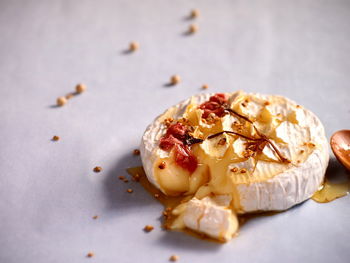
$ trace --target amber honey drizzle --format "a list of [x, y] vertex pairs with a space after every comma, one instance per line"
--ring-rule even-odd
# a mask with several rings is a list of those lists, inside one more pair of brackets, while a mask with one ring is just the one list
[[314, 193], [314, 194], [311, 199], [317, 202], [322, 203], [327, 203], [332, 201], [338, 198], [345, 196], [349, 194], [350, 188], [350, 183], [349, 181], [341, 183], [332, 183], [328, 181], [325, 181], [321, 189]]

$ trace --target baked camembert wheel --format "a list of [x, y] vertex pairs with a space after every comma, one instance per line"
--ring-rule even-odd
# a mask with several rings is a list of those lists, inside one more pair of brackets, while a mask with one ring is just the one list
[[170, 108], [156, 119], [146, 130], [142, 138], [141, 155], [143, 164], [148, 180], [167, 196], [184, 196], [183, 200], [172, 210], [171, 216], [176, 219], [171, 221], [170, 229], [189, 229], [219, 240], [229, 241], [238, 229], [237, 215], [257, 211], [276, 211], [285, 210], [310, 198], [322, 183], [329, 158], [328, 145], [321, 122], [313, 113], [282, 96], [249, 94], [239, 91], [234, 93], [197, 95]]

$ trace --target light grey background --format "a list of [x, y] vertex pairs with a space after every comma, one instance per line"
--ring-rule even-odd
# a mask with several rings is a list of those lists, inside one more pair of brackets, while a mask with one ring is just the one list
[[[29, 262], [41, 263], [56, 262], [167, 262], [170, 254], [178, 254], [183, 262], [350, 262], [350, 196], [328, 204], [318, 204], [310, 200], [284, 213], [251, 221], [242, 227], [239, 237], [224, 245], [203, 241], [181, 233], [161, 231], [159, 219], [162, 207], [136, 183], [124, 184], [116, 178], [120, 175], [126, 175], [125, 168], [140, 164], [140, 159], [130, 154], [138, 145], [145, 127], [166, 108], [193, 94], [201, 92], [201, 84], [208, 83], [211, 92], [233, 91], [239, 89], [251, 92], [285, 95], [315, 112], [325, 125], [328, 139], [335, 130], [349, 127], [350, 71], [350, 1], [303, 0], [299, 1], [178, 0], [52, 1], [14, 1], [0, 0], [0, 259], [0, 263]], [[89, 86], [87, 92], [71, 100], [64, 108], [53, 108], [56, 98], [72, 91], [79, 81]], [[192, 8], [199, 8], [202, 14], [195, 22], [199, 27], [199, 33], [188, 37], [183, 34], [191, 22], [185, 18]], [[163, 87], [172, 74], [179, 74], [183, 80], [177, 87]], [[140, 50], [134, 54], [122, 54], [132, 40], [140, 42]], [[335, 162], [331, 162], [330, 174], [345, 175], [344, 170]], [[145, 224], [153, 224], [156, 230], [146, 235], [142, 230]], [[91, 171], [97, 165], [103, 166], [103, 172], [96, 174]], [[91, 250], [96, 256], [90, 260], [84, 256]], [[59, 135], [61, 140], [56, 142], [49, 141], [53, 135]], [[135, 190], [133, 194], [124, 193], [129, 186]], [[96, 221], [91, 218], [96, 214], [100, 216]]]

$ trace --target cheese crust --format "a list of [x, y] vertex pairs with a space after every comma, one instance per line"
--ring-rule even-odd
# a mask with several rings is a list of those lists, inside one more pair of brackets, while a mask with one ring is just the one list
[[[195, 201], [189, 204], [198, 206], [198, 201], [211, 196], [230, 195], [232, 200], [229, 205], [225, 207], [238, 214], [260, 211], [273, 211], [285, 210], [310, 198], [318, 189], [323, 181], [325, 172], [329, 159], [328, 143], [322, 124], [315, 114], [285, 97], [273, 95], [249, 94], [240, 91], [226, 94], [230, 107], [250, 119], [258, 130], [267, 135], [283, 155], [291, 161], [290, 163], [281, 163], [270, 145], [265, 146], [259, 158], [244, 156], [244, 148], [247, 143], [246, 139], [223, 134], [211, 140], [205, 140], [201, 143], [192, 147], [199, 160], [199, 165], [193, 175], [171, 163], [172, 153], [159, 148], [159, 141], [166, 132], [167, 126], [163, 123], [166, 119], [171, 118], [177, 120], [185, 117], [195, 124], [194, 134], [204, 137], [222, 130], [233, 130], [239, 119], [234, 116], [226, 115], [219, 120], [219, 124], [215, 125], [202, 120], [200, 116], [202, 112], [197, 106], [206, 101], [214, 94], [204, 94], [196, 95], [170, 108], [154, 120], [147, 128], [143, 136], [140, 149], [143, 166], [149, 181], [167, 195], [176, 195], [193, 196]], [[157, 166], [160, 160], [166, 160], [169, 164], [167, 171], [158, 171]], [[224, 137], [225, 145], [218, 146], [218, 141]], [[194, 229], [198, 231], [206, 233], [206, 230]], [[207, 199], [202, 203], [210, 204]], [[229, 238], [224, 233], [225, 241]], [[188, 210], [186, 218], [190, 218]]]

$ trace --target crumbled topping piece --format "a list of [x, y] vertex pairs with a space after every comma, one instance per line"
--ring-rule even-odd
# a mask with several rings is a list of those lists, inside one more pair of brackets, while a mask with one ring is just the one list
[[55, 136], [52, 137], [52, 141], [56, 141], [60, 140], [60, 137], [55, 135]]
[[129, 51], [133, 52], [139, 49], [139, 43], [137, 42], [131, 42], [129, 45]]
[[269, 101], [265, 101], [264, 104], [266, 106], [270, 105], [271, 103]]
[[193, 9], [192, 11], [191, 9], [190, 17], [193, 19], [198, 17], [200, 13], [199, 10], [195, 9]]
[[84, 92], [84, 90], [85, 92], [87, 88], [86, 85], [82, 84], [77, 84], [76, 87], [76, 92], [79, 93], [79, 94]]
[[94, 220], [98, 219], [98, 217], [100, 216], [96, 215], [92, 217]]
[[202, 87], [203, 90], [205, 90], [209, 88], [210, 87], [206, 84], [205, 83]]
[[160, 196], [157, 192], [156, 194], [155, 192], [154, 197], [158, 199]]
[[62, 106], [66, 104], [67, 103], [67, 99], [64, 97], [58, 97], [57, 100], [57, 104], [58, 106]]
[[89, 252], [87, 255], [88, 258], [90, 258], [94, 257], [94, 253], [93, 252]]
[[135, 149], [133, 152], [133, 155], [140, 155], [140, 150], [139, 149]]
[[165, 169], [166, 168], [166, 164], [163, 160], [159, 165], [158, 168], [161, 169]]
[[74, 94], [72, 93], [70, 93], [68, 94], [64, 97], [68, 100], [74, 97]]
[[130, 188], [128, 189], [127, 190], [128, 193], [132, 193], [133, 191], [134, 190]]
[[138, 174], [136, 174], [132, 176], [132, 180], [136, 182], [138, 182], [140, 179], [140, 175]]
[[238, 172], [239, 169], [237, 167], [233, 167], [231, 170], [231, 172], [235, 172], [234, 173]]
[[218, 141], [218, 145], [222, 146], [225, 145], [227, 140], [225, 139], [227, 138], [222, 138]]
[[102, 171], [102, 167], [98, 166], [94, 167], [93, 171], [97, 173], [101, 172]]
[[169, 262], [170, 261], [174, 262], [179, 260], [179, 256], [175, 255], [173, 255], [169, 258]]
[[173, 118], [168, 118], [164, 120], [163, 123], [168, 127], [171, 125], [174, 120]]
[[242, 174], [247, 172], [248, 171], [244, 168], [243, 167], [240, 171], [241, 174], [242, 172]]
[[154, 228], [152, 225], [147, 225], [144, 227], [144, 231], [147, 232], [151, 232]]
[[189, 26], [189, 28], [188, 32], [191, 34], [193, 34], [197, 32], [198, 30], [198, 26], [197, 26], [193, 24]]
[[178, 75], [173, 75], [170, 80], [170, 84], [173, 85], [174, 85], [178, 84], [181, 80], [180, 76]]
[[126, 179], [125, 176], [121, 176], [117, 177], [120, 178], [118, 179], [124, 181]]

